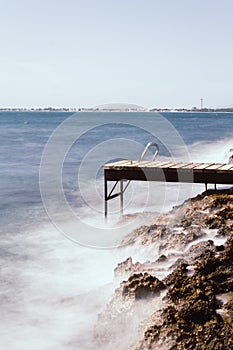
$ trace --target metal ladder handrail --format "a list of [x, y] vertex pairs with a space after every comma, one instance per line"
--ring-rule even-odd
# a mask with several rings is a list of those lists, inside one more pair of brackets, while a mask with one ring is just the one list
[[[126, 190], [128, 187], [131, 181], [132, 180], [126, 180], [122, 179], [116, 181], [109, 193], [108, 192], [108, 181], [105, 176], [104, 183], [104, 189], [105, 207], [104, 212], [105, 210], [105, 218], [107, 218], [107, 212], [108, 208], [107, 203], [108, 201], [119, 196], [120, 196], [121, 212], [122, 215], [123, 213], [123, 195]], [[140, 157], [139, 161], [140, 163], [143, 159], [147, 151], [150, 147], [155, 147], [156, 149], [152, 160], [153, 162], [155, 158], [159, 151], [159, 146], [154, 142], [149, 142], [146, 146]], [[116, 193], [114, 193], [115, 190], [119, 181], [120, 183], [120, 190]], [[126, 181], [127, 181], [127, 184], [124, 186], [123, 182]]]
[[142, 161], [147, 151], [150, 147], [155, 147], [156, 149], [156, 150], [153, 156], [152, 161], [154, 161], [157, 154], [158, 154], [159, 150], [159, 145], [158, 147], [157, 143], [153, 142], [149, 142], [146, 146], [143, 152], [142, 153], [140, 158], [139, 161], [140, 162]]

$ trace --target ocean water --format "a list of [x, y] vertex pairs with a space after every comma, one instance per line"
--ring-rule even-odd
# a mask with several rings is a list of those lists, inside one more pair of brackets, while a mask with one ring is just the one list
[[[124, 159], [138, 159], [147, 142], [154, 141], [158, 143], [160, 150], [157, 158], [190, 161], [227, 162], [233, 143], [233, 114], [229, 113], [103, 113], [9, 112], [0, 112], [0, 239], [0, 274], [1, 278], [0, 297], [1, 310], [0, 339], [1, 347], [11, 350], [26, 349], [46, 350], [75, 349], [87, 350], [93, 348], [91, 341], [92, 327], [97, 320], [97, 316], [111, 296], [116, 286], [113, 281], [113, 270], [117, 263], [131, 255], [136, 260], [144, 261], [148, 259], [148, 253], [138, 250], [136, 246], [124, 247], [120, 245], [121, 237], [151, 218], [151, 213], [167, 211], [187, 198], [203, 191], [204, 185], [152, 183], [135, 182], [130, 184], [125, 193], [125, 217], [121, 217], [119, 211], [119, 197], [109, 203], [109, 220], [105, 222], [103, 212], [103, 175], [102, 164], [113, 160]], [[153, 155], [148, 151], [148, 160]]]

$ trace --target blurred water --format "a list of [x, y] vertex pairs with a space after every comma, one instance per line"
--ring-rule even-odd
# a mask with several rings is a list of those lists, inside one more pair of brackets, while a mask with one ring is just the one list
[[[0, 256], [0, 269], [1, 279], [0, 298], [2, 317], [0, 340], [2, 347], [10, 350], [27, 349], [51, 350], [74, 349], [83, 340], [82, 349], [89, 349], [85, 342], [98, 313], [110, 296], [115, 286], [111, 284], [113, 277], [113, 269], [119, 261], [137, 253], [136, 247], [128, 247], [111, 250], [96, 250], [85, 248], [73, 243], [60, 234], [48, 217], [42, 202], [40, 193], [39, 174], [41, 158], [46, 144], [53, 137], [55, 129], [73, 115], [69, 113], [29, 113], [0, 112], [0, 233], [1, 237]], [[103, 173], [100, 165], [114, 158], [133, 157], [137, 159], [147, 142], [152, 140], [158, 142], [160, 149], [158, 159], [168, 159], [172, 154], [167, 144], [162, 142], [159, 134], [152, 133], [157, 116], [153, 113], [114, 113], [114, 118], [117, 122], [112, 123], [112, 114], [106, 113], [78, 113], [75, 117], [80, 125], [91, 129], [78, 138], [70, 146], [62, 165], [62, 186], [67, 203], [80, 220], [89, 225], [91, 233], [90, 238], [95, 243], [102, 239], [110, 244], [118, 234], [122, 236], [138, 223], [135, 213], [146, 211], [166, 211], [176, 204], [204, 189], [202, 185], [150, 183], [131, 183], [125, 195], [125, 212], [132, 215], [133, 223], [127, 227], [123, 219], [113, 238], [107, 231], [99, 238], [97, 228], [105, 225], [103, 218]], [[168, 113], [163, 115], [169, 126], [167, 130], [162, 130], [164, 139], [172, 139], [174, 129], [187, 147], [186, 154], [193, 161], [226, 162], [228, 155], [228, 151], [233, 145], [233, 113]], [[59, 203], [55, 192], [52, 199], [56, 210], [57, 218], [69, 228], [69, 214]], [[119, 205], [118, 198], [111, 203], [109, 228], [114, 223]], [[87, 244], [91, 242], [87, 233], [83, 227], [76, 225], [75, 229], [79, 238]], [[181, 143], [174, 146], [176, 159], [182, 159], [184, 150]], [[68, 140], [61, 138], [62, 142], [57, 144], [55, 150], [58, 155]], [[138, 122], [145, 126], [151, 133], [135, 126]], [[99, 298], [95, 290], [106, 285]], [[73, 128], [69, 132], [72, 138], [79, 130]], [[141, 260], [147, 260], [147, 253], [142, 253]], [[99, 126], [92, 128], [95, 121]]]

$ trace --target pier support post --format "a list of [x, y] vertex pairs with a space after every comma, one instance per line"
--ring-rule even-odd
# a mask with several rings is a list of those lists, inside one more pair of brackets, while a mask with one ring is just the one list
[[123, 186], [123, 180], [120, 180], [120, 201], [121, 211], [121, 215], [123, 215], [123, 195], [124, 191]]
[[105, 206], [104, 204], [105, 219], [107, 219], [107, 212], [108, 210], [107, 203], [108, 197], [107, 199], [108, 195], [108, 186], [106, 178], [104, 180], [104, 200]]

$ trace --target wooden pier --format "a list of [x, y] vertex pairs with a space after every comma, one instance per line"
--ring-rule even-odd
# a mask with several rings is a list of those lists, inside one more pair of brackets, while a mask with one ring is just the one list
[[[207, 190], [207, 184], [219, 184], [233, 184], [233, 164], [213, 163], [206, 163], [176, 162], [146, 161], [123, 160], [103, 165], [104, 170], [105, 198], [105, 217], [107, 217], [107, 202], [112, 199], [120, 196], [121, 208], [121, 212], [123, 212], [123, 195], [130, 181], [149, 181], [172, 182], [195, 183], [201, 183], [205, 184]], [[108, 191], [108, 181], [115, 181], [115, 183], [109, 193]], [[120, 191], [115, 192], [118, 182], [120, 185]]]

